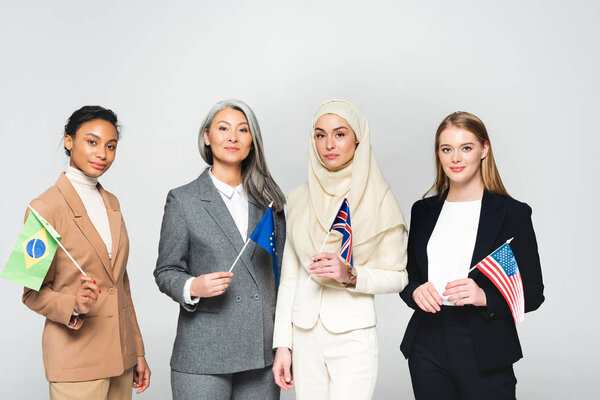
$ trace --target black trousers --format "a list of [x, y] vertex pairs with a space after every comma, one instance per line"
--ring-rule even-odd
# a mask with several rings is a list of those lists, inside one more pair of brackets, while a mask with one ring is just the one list
[[422, 320], [408, 360], [413, 388], [416, 400], [442, 399], [447, 400], [468, 400], [515, 399], [516, 381], [512, 366], [483, 373], [478, 368], [475, 357], [471, 335], [466, 318], [467, 309], [462, 307], [442, 306], [442, 310], [435, 314], [428, 313]]

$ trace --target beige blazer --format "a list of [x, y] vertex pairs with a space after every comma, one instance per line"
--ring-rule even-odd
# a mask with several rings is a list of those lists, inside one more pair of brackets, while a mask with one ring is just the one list
[[82, 202], [71, 183], [63, 172], [56, 183], [31, 203], [32, 207], [46, 219], [63, 238], [61, 243], [89, 276], [95, 279], [101, 292], [93, 309], [72, 328], [68, 324], [76, 302], [76, 292], [79, 286], [81, 274], [62, 249], [58, 249], [49, 270], [39, 291], [24, 288], [23, 301], [29, 308], [46, 317], [42, 340], [43, 360], [48, 381], [57, 382], [84, 381], [121, 375], [124, 371], [137, 363], [137, 356], [144, 356], [144, 348], [131, 297], [128, 276], [126, 270], [129, 248], [128, 236], [117, 198], [97, 185], [106, 206], [112, 239], [112, 261], [107, 254], [106, 246], [90, 220]]

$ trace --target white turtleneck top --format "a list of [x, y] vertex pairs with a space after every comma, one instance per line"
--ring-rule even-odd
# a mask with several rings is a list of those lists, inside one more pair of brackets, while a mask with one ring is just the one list
[[92, 178], [84, 174], [81, 170], [68, 166], [65, 172], [66, 176], [72, 184], [83, 203], [87, 213], [96, 230], [104, 242], [110, 259], [112, 256], [112, 240], [106, 205], [97, 187], [98, 182], [96, 178]]

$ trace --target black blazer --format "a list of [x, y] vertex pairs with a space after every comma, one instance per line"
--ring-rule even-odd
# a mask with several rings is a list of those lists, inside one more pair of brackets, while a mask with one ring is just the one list
[[[536, 310], [544, 301], [542, 276], [536, 240], [531, 219], [531, 208], [527, 205], [509, 197], [484, 191], [476, 240], [471, 266], [475, 265], [512, 237], [514, 238], [510, 245], [517, 261], [523, 284], [525, 304], [525, 312]], [[487, 303], [486, 307], [465, 306], [465, 311], [472, 337], [477, 364], [482, 372], [511, 365], [522, 357], [522, 352], [513, 318], [509, 306], [500, 292], [484, 274], [475, 268], [469, 275], [485, 292]], [[408, 324], [401, 346], [401, 350], [405, 357], [409, 357], [421, 320], [426, 313], [419, 308], [412, 298], [413, 291], [428, 280], [427, 244], [435, 226], [448, 192], [440, 196], [435, 196], [417, 201], [412, 207], [408, 245], [408, 258], [407, 269], [409, 277], [409, 284], [399, 295], [415, 311]]]

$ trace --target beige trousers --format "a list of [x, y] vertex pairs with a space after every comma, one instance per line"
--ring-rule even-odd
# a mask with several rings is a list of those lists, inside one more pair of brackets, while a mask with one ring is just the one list
[[378, 341], [375, 327], [365, 328], [342, 333], [332, 333], [325, 328], [319, 319], [314, 327], [308, 330], [293, 326], [292, 368], [296, 396], [296, 400], [336, 400], [340, 399], [367, 400], [372, 398], [378, 374]]
[[132, 394], [133, 372], [133, 368], [127, 370], [120, 376], [80, 382], [49, 382], [50, 400], [79, 400], [83, 399], [88, 400], [131, 400]]

